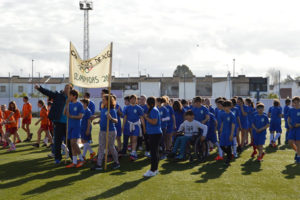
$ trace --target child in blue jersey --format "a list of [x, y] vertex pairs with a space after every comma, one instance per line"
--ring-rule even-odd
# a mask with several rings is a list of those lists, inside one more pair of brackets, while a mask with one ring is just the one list
[[[170, 118], [169, 113], [167, 109], [164, 105], [164, 101], [165, 102], [163, 98], [158, 97], [157, 99], [156, 97], [156, 101], [157, 109], [158, 109], [160, 114], [161, 124], [162, 134], [163, 138], [166, 137], [167, 131], [168, 121], [170, 121]], [[163, 139], [162, 138], [161, 145], [164, 151], [165, 150], [166, 144], [165, 140]]]
[[194, 105], [192, 109], [191, 109], [193, 112], [195, 116], [195, 120], [199, 121], [200, 123], [205, 124], [208, 122], [209, 118], [209, 112], [207, 108], [203, 105], [202, 104], [202, 98], [198, 96], [194, 98]]
[[[124, 129], [124, 131], [122, 131], [123, 135], [123, 147], [121, 153], [121, 155], [126, 155], [128, 147], [129, 138], [130, 136], [129, 129]], [[124, 99], [124, 105], [125, 105], [122, 111], [123, 113], [122, 119], [124, 116], [124, 112], [126, 108], [126, 107], [130, 105], [130, 98], [129, 96], [125, 96]], [[127, 121], [126, 123], [125, 121], [125, 124], [123, 119], [123, 123], [122, 128], [123, 126], [127, 127], [129, 126]]]
[[224, 153], [225, 151], [226, 155], [225, 165], [230, 165], [230, 163], [232, 156], [232, 150], [233, 138], [235, 129], [236, 119], [234, 115], [231, 111], [232, 104], [231, 101], [226, 100], [223, 105], [224, 109], [224, 112], [221, 117], [221, 124], [220, 133], [221, 131], [220, 140], [220, 145]]
[[[140, 150], [142, 150], [142, 143], [144, 139], [145, 147], [145, 154], [143, 154], [147, 157], [150, 157], [150, 149], [148, 135], [143, 131], [145, 130], [143, 126], [142, 129], [143, 133], [143, 137], [141, 138], [139, 142], [140, 142], [139, 145], [138, 144]], [[145, 115], [148, 111], [148, 109], [146, 101], [147, 101], [147, 97], [145, 95], [141, 95], [140, 98], [139, 104], [142, 108], [143, 110], [143, 112]]]
[[84, 112], [83, 119], [82, 117], [80, 130], [81, 132], [81, 140], [84, 146], [83, 148], [83, 152], [82, 154], [85, 159], [85, 157], [88, 150], [89, 150], [90, 154], [90, 159], [92, 159], [94, 158], [96, 154], [95, 153], [92, 149], [89, 142], [91, 139], [91, 121], [92, 113], [88, 107], [89, 103], [90, 103], [89, 100], [85, 99], [82, 99], [81, 102], [83, 104]]
[[124, 110], [124, 117], [123, 121], [122, 132], [126, 131], [129, 134], [132, 145], [132, 151], [130, 155], [130, 159], [133, 161], [137, 159], [137, 154], [136, 150], [137, 146], [137, 141], [138, 137], [142, 134], [141, 125], [144, 127], [143, 109], [138, 105], [137, 104], [137, 96], [135, 95], [131, 95], [130, 98], [130, 105], [126, 106]]
[[[281, 124], [282, 112], [282, 108], [280, 105], [280, 101], [278, 100], [274, 100], [273, 102], [273, 106], [269, 108], [268, 115], [271, 118], [270, 123], [270, 129], [269, 127], [270, 133], [270, 146], [275, 147], [276, 147], [276, 142], [277, 140], [280, 136], [282, 132]], [[274, 134], [276, 131], [276, 137]]]
[[253, 101], [249, 98], [247, 98], [245, 99], [246, 105], [248, 108], [248, 129], [246, 139], [246, 144], [248, 144], [249, 134], [250, 134], [251, 141], [250, 146], [254, 145], [253, 144], [252, 126], [251, 126], [253, 118], [253, 114], [255, 111], [254, 105]]
[[211, 104], [209, 99], [207, 98], [205, 98], [204, 101], [204, 105], [206, 106], [210, 113], [216, 114], [214, 112], [214, 109]]
[[238, 97], [237, 102], [237, 108], [239, 109], [240, 117], [239, 115], [240, 121], [241, 138], [240, 136], [241, 142], [240, 140], [241, 150], [246, 144], [248, 136], [249, 123], [248, 118], [249, 107], [245, 105], [244, 100], [242, 97]]
[[[117, 169], [121, 167], [120, 166], [118, 159], [118, 153], [115, 147], [115, 141], [117, 133], [116, 132], [116, 124], [118, 123], [117, 114], [116, 109], [115, 111], [116, 103], [112, 95], [104, 94], [102, 98], [101, 111], [100, 116], [96, 116], [101, 118], [100, 119], [100, 123], [99, 142], [97, 164], [92, 167], [91, 170], [103, 170], [103, 169], [102, 165], [105, 153], [106, 144], [106, 142], [108, 147], [108, 151], [112, 156], [114, 161], [113, 165], [113, 169]], [[108, 142], [107, 139], [107, 130], [108, 132]], [[109, 107], [109, 112], [108, 110]]]
[[[190, 110], [190, 106], [189, 106], [187, 101], [184, 99], [182, 99], [181, 102], [182, 106], [186, 111]], [[178, 130], [178, 127], [177, 128]]]
[[158, 166], [160, 158], [159, 155], [159, 145], [162, 137], [161, 122], [159, 110], [155, 107], [155, 99], [154, 97], [150, 97], [147, 99], [147, 103], [148, 109], [146, 114], [144, 114], [145, 124], [146, 129], [145, 129], [147, 136], [148, 134], [149, 143], [151, 151], [151, 168], [143, 175], [146, 177], [152, 177], [157, 175], [158, 173]]
[[285, 144], [288, 144], [288, 136], [290, 129], [289, 131], [288, 120], [288, 115], [290, 107], [291, 101], [290, 99], [286, 99], [285, 102], [285, 104], [284, 108], [283, 113], [285, 124], [286, 131], [285, 140]]
[[[122, 127], [121, 118], [123, 115], [122, 109], [120, 105], [117, 103], [116, 104], [116, 107], [115, 107], [117, 114], [118, 123], [116, 125], [117, 134], [116, 138], [117, 144], [117, 151], [120, 152], [122, 147], [121, 139], [122, 133]], [[112, 95], [112, 96], [116, 102], [118, 101], [117, 100], [117, 99], [115, 95]]]
[[165, 147], [166, 151], [169, 152], [171, 151], [172, 143], [172, 137], [176, 128], [176, 122], [173, 108], [172, 107], [170, 104], [170, 100], [168, 96], [163, 96], [162, 98], [164, 101], [164, 105], [167, 109], [169, 114], [170, 120], [168, 122], [166, 134], [164, 135]]
[[[223, 108], [224, 100], [221, 98], [220, 97], [216, 104], [217, 106], [217, 108], [215, 110], [215, 115], [217, 122], [217, 126], [218, 138], [219, 144], [220, 142], [220, 138], [221, 130], [220, 132], [221, 124], [221, 116], [223, 115], [224, 111], [224, 106]], [[223, 152], [221, 147], [219, 150], [219, 155], [214, 159], [217, 160], [223, 160]]]
[[238, 130], [240, 122], [239, 116], [240, 116], [239, 110], [236, 106], [236, 99], [232, 98], [234, 99], [231, 99], [232, 104], [231, 111], [234, 115], [236, 119], [234, 135], [233, 140], [233, 154], [236, 159], [238, 157], [237, 148], [238, 145], [237, 140]]
[[176, 125], [176, 132], [178, 131], [179, 127], [184, 121], [184, 117], [185, 113], [187, 110], [184, 109], [180, 101], [174, 101], [173, 106], [174, 113], [175, 117]]
[[296, 153], [295, 157], [296, 163], [300, 164], [300, 97], [294, 97], [292, 100], [292, 108], [289, 109], [288, 118], [288, 122], [290, 130], [289, 137], [288, 136], [289, 143], [291, 146], [296, 152]]
[[[187, 143], [192, 139], [193, 135], [197, 134], [199, 132], [199, 128], [203, 130], [203, 133], [201, 137], [201, 141], [204, 141], [207, 135], [207, 133], [208, 129], [206, 125], [202, 124], [198, 121], [194, 119], [194, 113], [190, 110], [185, 113], [185, 117], [186, 119], [180, 126], [177, 132], [181, 134], [184, 133], [184, 135], [177, 138], [174, 145], [172, 152], [168, 157], [172, 159], [175, 155], [177, 160], [183, 160], [185, 156], [185, 152]], [[178, 149], [180, 150], [179, 154], [176, 156]]]
[[88, 107], [91, 112], [92, 115], [96, 114], [95, 113], [95, 103], [94, 102], [90, 100], [90, 93], [88, 92], [87, 91], [84, 95], [84, 99], [88, 100], [89, 102], [89, 103]]
[[[210, 118], [208, 124], [208, 132], [206, 137], [207, 141], [208, 141], [213, 145], [217, 146], [218, 151], [218, 155], [219, 159], [218, 159], [219, 161], [222, 156], [223, 158], [223, 152], [221, 148], [217, 139], [217, 135], [216, 131], [217, 129], [217, 125], [218, 123], [214, 114], [210, 112], [210, 114], [209, 112]], [[212, 150], [213, 146], [210, 150], [211, 152]]]
[[253, 145], [256, 147], [253, 152], [251, 156], [252, 157], [253, 157], [257, 154], [256, 149], [257, 148], [259, 152], [259, 154], [257, 160], [261, 162], [265, 154], [263, 151], [263, 145], [265, 144], [266, 136], [267, 131], [266, 131], [269, 126], [269, 121], [268, 117], [264, 111], [264, 104], [261, 103], [257, 105], [257, 114], [254, 115], [251, 122], [252, 123], [253, 133]]
[[[77, 142], [81, 135], [80, 128], [81, 130], [80, 123], [84, 113], [84, 109], [82, 104], [81, 103], [77, 101], [78, 95], [78, 91], [74, 89], [72, 90], [71, 90], [65, 106], [64, 113], [67, 116], [68, 120], [68, 139], [69, 139], [71, 143], [72, 157], [72, 162], [71, 164], [66, 166], [67, 168], [82, 167], [85, 162], [80, 149]], [[77, 161], [77, 157], [78, 155], [80, 161], [78, 163]]]

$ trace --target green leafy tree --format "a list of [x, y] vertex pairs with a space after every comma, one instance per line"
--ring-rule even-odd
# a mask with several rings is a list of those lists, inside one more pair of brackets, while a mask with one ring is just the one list
[[189, 69], [189, 67], [183, 64], [184, 65], [178, 65], [175, 70], [173, 74], [173, 77], [192, 77], [194, 76], [193, 72]]
[[279, 98], [277, 94], [273, 93], [271, 93], [266, 97], [269, 99], [278, 99]]

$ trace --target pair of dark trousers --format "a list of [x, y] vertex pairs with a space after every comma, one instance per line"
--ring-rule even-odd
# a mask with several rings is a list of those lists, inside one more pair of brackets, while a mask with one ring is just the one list
[[[65, 123], [55, 122], [54, 125], [54, 148], [55, 160], [60, 160], [62, 159], [61, 148], [62, 143], [64, 140], [66, 144], [66, 125]], [[70, 140], [68, 140], [68, 144], [69, 154], [70, 158], [72, 158], [72, 151], [71, 147]]]
[[162, 134], [148, 134], [148, 138], [150, 147], [151, 161], [151, 171], [154, 172], [158, 169], [158, 166], [160, 158], [159, 150], [159, 146], [162, 136]]

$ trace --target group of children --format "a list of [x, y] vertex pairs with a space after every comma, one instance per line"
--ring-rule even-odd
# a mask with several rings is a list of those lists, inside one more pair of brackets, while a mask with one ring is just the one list
[[[114, 160], [113, 169], [120, 168], [119, 156], [123, 156], [130, 150], [130, 160], [135, 161], [138, 157], [137, 151], [143, 149], [143, 142], [146, 156], [151, 158], [151, 169], [146, 172], [144, 176], [154, 176], [158, 173], [157, 168], [159, 160], [167, 156], [179, 160], [185, 159], [186, 146], [194, 134], [202, 132], [201, 141], [207, 140], [211, 150], [216, 146], [219, 154], [214, 160], [224, 160], [227, 165], [243, 151], [244, 147], [249, 144], [254, 148], [251, 157], [257, 156], [257, 161], [261, 161], [265, 155], [263, 148], [266, 140], [267, 128], [270, 132], [270, 147], [276, 147], [276, 141], [281, 139], [282, 130], [281, 125], [281, 119], [284, 118], [286, 131], [286, 144], [289, 143], [296, 153], [295, 158], [296, 162], [300, 164], [300, 98], [295, 96], [292, 100], [286, 99], [284, 110], [280, 105], [280, 100], [274, 100], [272, 108], [271, 106], [266, 114], [264, 103], [257, 102], [255, 106], [250, 98], [235, 97], [229, 100], [222, 97], [215, 99], [216, 108], [212, 108], [210, 100], [196, 97], [189, 103], [185, 100], [173, 100], [165, 96], [156, 98], [152, 97], [147, 98], [143, 94], [139, 99], [136, 95], [126, 96], [124, 100], [125, 105], [122, 109], [114, 95], [109, 95], [107, 90], [102, 90], [102, 100], [99, 107], [100, 115], [95, 115], [95, 104], [89, 100], [89, 93], [86, 93], [85, 98], [78, 101], [78, 91], [73, 89], [70, 93], [63, 113], [68, 117], [68, 138], [71, 143], [72, 163], [66, 166], [67, 168], [80, 167], [85, 164], [85, 156], [88, 150], [92, 160], [96, 155], [90, 145], [92, 138], [92, 124], [100, 124], [98, 155], [93, 170], [102, 170], [104, 157], [106, 153]], [[32, 118], [32, 109], [27, 97], [24, 97], [24, 103], [21, 115], [15, 103], [10, 101], [8, 109], [2, 104], [0, 115], [1, 128], [0, 129], [4, 147], [10, 145], [10, 151], [15, 150], [15, 144], [9, 137], [13, 135], [16, 139], [16, 143], [21, 141], [18, 134], [18, 121], [22, 117], [22, 127], [27, 134], [26, 142], [32, 139], [29, 126]], [[40, 118], [34, 125], [42, 124], [37, 133], [37, 142], [32, 146], [39, 147], [42, 132], [45, 132], [46, 140], [52, 142], [52, 131], [53, 127], [47, 116], [51, 103], [47, 107], [41, 99], [38, 103], [40, 110]], [[84, 146], [82, 154], [78, 142], [79, 138]], [[184, 137], [175, 137], [179, 133], [184, 133]], [[105, 151], [107, 138], [108, 140], [108, 152]], [[106, 135], [106, 129], [109, 129], [108, 139]], [[2, 125], [5, 125], [5, 134], [2, 129]]]

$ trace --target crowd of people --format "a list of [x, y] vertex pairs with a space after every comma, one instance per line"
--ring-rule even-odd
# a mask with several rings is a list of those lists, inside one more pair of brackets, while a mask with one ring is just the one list
[[[201, 141], [209, 143], [209, 150], [217, 149], [218, 154], [215, 160], [224, 160], [225, 165], [230, 165], [231, 160], [237, 158], [242, 151], [249, 145], [254, 149], [250, 157], [257, 157], [258, 162], [262, 161], [265, 155], [264, 149], [268, 128], [270, 133], [269, 148], [275, 148], [283, 142], [290, 145], [296, 153], [294, 158], [296, 163], [300, 163], [300, 97], [285, 100], [284, 108], [281, 107], [279, 100], [274, 100], [272, 108], [265, 112], [265, 105], [260, 102], [255, 103], [249, 98], [235, 97], [231, 99], [220, 97], [215, 99], [216, 108], [213, 108], [208, 98], [195, 97], [190, 102], [184, 99], [174, 100], [166, 96], [158, 97], [151, 97], [131, 95], [124, 97], [125, 106], [123, 108], [116, 102], [117, 98], [106, 89], [102, 89], [102, 100], [99, 106], [99, 114], [95, 113], [96, 108], [94, 102], [90, 100], [90, 93], [85, 93], [83, 99], [78, 100], [79, 92], [73, 88], [71, 84], [67, 84], [62, 92], [51, 91], [36, 84], [35, 89], [48, 97], [47, 106], [43, 100], [37, 101], [40, 112], [39, 118], [35, 125], [41, 124], [37, 134], [37, 139], [33, 146], [39, 149], [42, 133], [46, 133], [43, 146], [51, 147], [51, 155], [57, 164], [61, 163], [63, 153], [71, 159], [71, 164], [66, 165], [67, 168], [76, 168], [84, 166], [88, 159], [95, 163], [91, 170], [103, 170], [103, 165], [105, 154], [113, 161], [113, 169], [120, 168], [119, 158], [130, 152], [129, 157], [131, 161], [136, 161], [140, 155], [136, 152], [144, 150], [144, 156], [149, 157], [151, 161], [151, 168], [143, 175], [149, 178], [158, 174], [158, 164], [161, 159], [185, 160], [187, 146], [192, 139], [194, 135], [200, 135]], [[32, 107], [27, 97], [23, 97], [24, 104], [21, 113], [14, 101], [10, 102], [7, 110], [6, 105], [1, 105], [0, 122], [1, 142], [4, 148], [9, 147], [8, 151], [16, 151], [16, 143], [22, 142], [18, 133], [18, 122], [22, 117], [22, 128], [28, 136], [23, 142], [31, 142], [33, 134], [29, 131], [32, 118]], [[96, 124], [100, 124], [99, 143], [97, 154], [93, 150], [91, 146], [92, 140], [92, 126]], [[281, 123], [283, 118], [286, 132], [283, 138]], [[108, 145], [108, 152], [104, 151]], [[86, 155], [89, 150], [89, 158]]]

